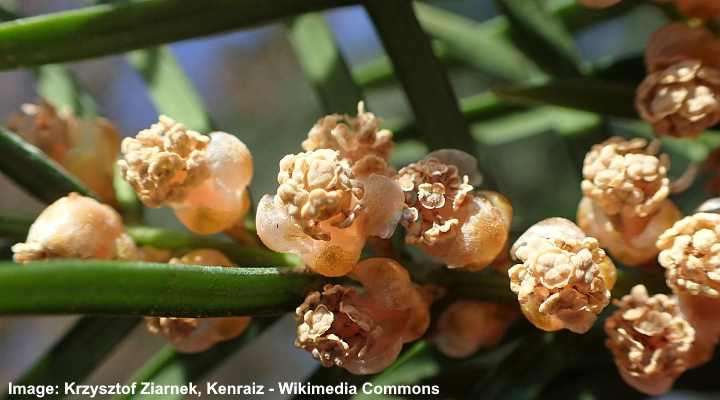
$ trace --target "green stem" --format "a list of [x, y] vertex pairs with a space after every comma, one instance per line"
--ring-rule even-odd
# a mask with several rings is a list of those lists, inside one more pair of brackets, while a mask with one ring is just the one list
[[96, 197], [85, 186], [56, 163], [50, 159], [36, 147], [29, 144], [10, 131], [0, 127], [0, 151], [2, 155], [0, 159], [0, 171], [28, 192], [40, 200], [49, 204], [71, 192], [76, 192], [83, 195]]
[[259, 247], [244, 247], [230, 241], [207, 236], [202, 236], [184, 232], [144, 226], [131, 226], [126, 229], [137, 245], [146, 245], [161, 249], [182, 250], [204, 248], [212, 248], [220, 251], [240, 266], [298, 266], [302, 263], [296, 256], [286, 253], [276, 253]]
[[277, 314], [292, 310], [301, 303], [306, 293], [320, 286], [324, 280], [318, 276], [290, 271], [285, 268], [228, 268], [132, 262], [87, 261], [69, 261], [29, 263], [21, 266], [8, 263], [0, 263], [0, 315], [37, 314], [79, 314], [134, 315], [192, 317]]
[[513, 302], [517, 301], [516, 295], [510, 291], [510, 286], [509, 279], [506, 275], [500, 274], [493, 270], [491, 266], [482, 272], [474, 272], [459, 270], [449, 270], [445, 267], [433, 270], [418, 272], [419, 268], [411, 270], [412, 277], [414, 282], [437, 285], [448, 289], [447, 295], [456, 298], [462, 298], [502, 302]]
[[143, 222], [144, 214], [144, 207], [131, 185], [123, 179], [119, 166], [115, 165], [113, 176], [113, 185], [116, 199], [123, 216], [123, 222], [126, 224], [137, 224]]
[[[60, 261], [29, 263], [21, 265], [5, 262], [0, 263], [0, 315], [37, 314], [78, 314], [145, 315], [192, 317], [277, 314], [290, 311], [301, 302], [306, 293], [332, 281], [323, 277], [281, 268], [228, 268], [133, 262], [91, 261], [64, 260]], [[413, 281], [446, 287], [450, 296], [502, 302], [515, 302], [515, 295], [510, 291], [507, 277], [491, 271], [480, 273], [460, 271], [448, 271], [443, 268], [422, 273], [414, 272]], [[662, 274], [653, 275], [632, 270], [620, 270], [614, 295], [619, 296], [626, 293], [632, 285], [645, 282], [653, 292], [662, 290]]]
[[497, 88], [491, 90], [498, 98], [509, 103], [528, 106], [542, 104], [548, 104], [596, 113], [620, 118], [637, 119], [638, 117], [634, 107], [635, 91], [631, 85], [610, 82], [589, 78], [571, 78], [554, 81], [543, 85]]
[[0, 24], [0, 69], [24, 67], [89, 58], [142, 48], [256, 25], [307, 12], [352, 4], [352, 0], [212, 0], [198, 1], [176, 0], [142, 0], [138, 1], [100, 5], [26, 18]]

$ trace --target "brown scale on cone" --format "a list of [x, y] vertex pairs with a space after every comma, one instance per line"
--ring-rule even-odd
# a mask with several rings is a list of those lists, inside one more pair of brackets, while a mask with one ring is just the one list
[[145, 205], [149, 207], [160, 207], [166, 203], [181, 202], [185, 197], [188, 189], [198, 185], [210, 176], [206, 160], [205, 151], [210, 141], [209, 137], [188, 129], [183, 125], [165, 116], [160, 116], [159, 122], [140, 132], [135, 138], [125, 138], [122, 143], [122, 151], [124, 158], [118, 162], [124, 178], [133, 188]]
[[406, 207], [400, 221], [406, 230], [405, 242], [418, 246], [426, 252], [440, 259], [450, 268], [464, 268], [479, 270], [485, 267], [500, 254], [506, 242], [512, 217], [512, 207], [507, 199], [498, 193], [489, 191], [473, 192], [474, 188], [470, 183], [477, 176], [475, 159], [466, 153], [455, 150], [440, 150], [430, 154], [422, 160], [402, 168], [395, 179], [404, 193]]
[[448, 357], [459, 358], [469, 357], [481, 348], [488, 348], [496, 346], [503, 338], [507, 330], [519, 315], [517, 308], [512, 305], [468, 300], [460, 300], [452, 303], [439, 317], [436, 334], [433, 340], [440, 351]]
[[693, 178], [692, 173], [672, 184], [668, 176], [669, 158], [666, 154], [657, 155], [659, 142], [649, 143], [645, 140], [639, 138], [628, 140], [618, 137], [615, 137], [592, 147], [585, 157], [581, 187], [584, 196], [578, 207], [577, 220], [583, 231], [599, 240], [601, 246], [607, 250], [620, 261], [628, 265], [639, 265], [654, 260], [658, 251], [654, 244], [659, 235], [681, 217], [680, 210], [667, 198], [672, 191], [680, 188]]
[[709, 31], [703, 28], [693, 28], [681, 23], [673, 23], [662, 28], [653, 34], [646, 48], [646, 63], [649, 74], [637, 89], [636, 106], [641, 117], [650, 124], [658, 135], [666, 135], [678, 137], [695, 137], [720, 121], [720, 60], [717, 54], [720, 49], [720, 41]]
[[308, 138], [302, 143], [302, 148], [307, 151], [311, 151], [319, 149], [329, 149], [338, 151], [340, 158], [347, 160], [356, 176], [365, 177], [373, 173], [390, 176], [395, 173], [388, 163], [390, 155], [394, 146], [392, 139], [392, 132], [386, 129], [380, 129], [381, 120], [372, 113], [365, 111], [363, 102], [359, 102], [357, 116], [334, 114], [328, 115], [319, 119], [308, 134]]
[[659, 263], [666, 269], [667, 284], [675, 291], [715, 298], [720, 298], [720, 215], [713, 213], [697, 213], [680, 220], [660, 236], [657, 242], [657, 247], [661, 250], [658, 259]]
[[616, 272], [614, 264], [600, 247], [597, 240], [586, 236], [573, 222], [560, 218], [551, 218], [535, 224], [516, 241], [511, 250], [512, 255], [519, 263], [508, 270], [511, 290], [517, 294], [521, 309], [530, 322], [539, 328], [548, 331], [567, 329], [576, 333], [585, 333], [591, 328], [599, 313], [610, 303], [610, 292], [616, 280]]
[[261, 198], [257, 208], [256, 221], [257, 233], [264, 244], [272, 250], [297, 254], [313, 271], [326, 276], [343, 276], [350, 272], [358, 261], [366, 240], [370, 237], [388, 238], [392, 235], [401, 216], [404, 205], [403, 193], [397, 183], [387, 176], [375, 174], [361, 178], [355, 176], [347, 159], [341, 159], [339, 151], [328, 149], [319, 149], [287, 156], [280, 161], [279, 186], [275, 195], [266, 195]]
[[356, 179], [347, 161], [340, 159], [337, 150], [321, 149], [308, 152], [285, 156], [280, 162], [280, 169], [278, 180], [277, 198], [284, 204], [288, 215], [295, 219], [306, 234], [317, 240], [328, 240], [329, 236], [320, 226], [321, 222], [328, 221], [332, 226], [342, 228], [352, 225], [361, 207], [361, 201], [364, 194], [363, 185]]
[[406, 241], [412, 244], [422, 243], [431, 246], [450, 239], [456, 235], [461, 221], [454, 215], [469, 199], [468, 195], [473, 190], [467, 175], [461, 177], [456, 166], [446, 164], [434, 157], [430, 157], [411, 164], [400, 170], [396, 179], [405, 193], [407, 208], [406, 215], [402, 221], [407, 230]]
[[668, 391], [678, 376], [695, 365], [693, 350], [695, 339], [695, 330], [681, 314], [676, 299], [662, 294], [649, 296], [644, 285], [638, 285], [620, 300], [615, 302], [619, 309], [605, 321], [605, 330], [608, 336], [606, 345], [612, 352], [621, 375], [626, 382], [638, 390], [651, 395], [658, 395]]
[[297, 333], [295, 345], [307, 351], [325, 367], [339, 366], [354, 374], [370, 374], [379, 372], [396, 360], [404, 343], [416, 340], [424, 334], [430, 324], [429, 305], [420, 290], [410, 281], [409, 276], [402, 266], [389, 259], [374, 258], [362, 261], [355, 268], [350, 276], [362, 284], [362, 289], [338, 285], [326, 285], [323, 290], [310, 293], [302, 304], [296, 309]]
[[620, 214], [637, 217], [645, 217], [658, 210], [670, 193], [670, 180], [667, 175], [670, 160], [666, 154], [656, 155], [657, 147], [642, 139], [626, 140], [617, 136], [592, 147], [585, 157], [583, 169], [583, 180], [581, 186], [583, 194], [596, 202], [607, 215], [615, 215]]

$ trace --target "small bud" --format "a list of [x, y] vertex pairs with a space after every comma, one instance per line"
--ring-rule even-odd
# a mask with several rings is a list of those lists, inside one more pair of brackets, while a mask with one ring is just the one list
[[115, 210], [90, 198], [73, 193], [54, 202], [44, 210], [30, 227], [26, 242], [16, 244], [12, 247], [15, 262], [23, 262], [62, 258], [95, 259], [135, 259], [136, 248], [133, 241], [125, 232], [121, 217]]
[[366, 177], [374, 173], [387, 176], [393, 175], [394, 171], [388, 162], [394, 145], [392, 141], [392, 132], [386, 129], [380, 129], [381, 120], [372, 113], [365, 111], [363, 102], [358, 102], [358, 113], [356, 117], [345, 115], [333, 114], [320, 118], [309, 132], [308, 137], [302, 144], [302, 148], [307, 151], [322, 149], [338, 150], [340, 158], [347, 161], [354, 175], [360, 178]]
[[8, 122], [8, 128], [30, 143], [37, 147], [79, 179], [105, 202], [111, 204], [115, 202], [115, 193], [112, 185], [115, 161], [120, 150], [120, 135], [114, 125], [104, 118], [85, 119], [77, 117], [69, 110], [58, 113], [54, 107], [42, 98], [38, 105], [26, 104], [22, 107], [23, 114], [12, 117]]
[[123, 158], [118, 163], [125, 179], [129, 182], [145, 205], [152, 207], [168, 206], [173, 208], [178, 219], [192, 231], [202, 234], [217, 233], [232, 226], [243, 217], [248, 208], [243, 198], [252, 177], [253, 167], [252, 157], [246, 146], [236, 137], [224, 132], [213, 132], [206, 136], [194, 131], [188, 130], [182, 125], [165, 116], [161, 116], [159, 122], [142, 131], [134, 138], [124, 138], [122, 145]]
[[522, 263], [513, 266], [509, 271], [511, 290], [517, 294], [521, 309], [530, 322], [539, 328], [548, 331], [567, 329], [576, 333], [585, 333], [590, 329], [599, 314], [609, 303], [610, 293], [616, 279], [615, 265], [600, 247], [597, 240], [586, 236], [578, 227], [568, 220], [560, 218], [550, 218], [535, 224], [516, 241], [511, 250], [512, 256]]
[[658, 238], [657, 247], [661, 250], [657, 260], [666, 270], [667, 283], [674, 291], [720, 299], [720, 215], [712, 213], [697, 213], [680, 220]]
[[22, 113], [14, 115], [7, 121], [7, 127], [23, 139], [37, 147], [55, 161], [59, 162], [64, 158], [65, 154], [72, 145], [69, 131], [66, 120], [47, 100], [41, 98], [38, 104], [23, 104], [21, 108]]
[[641, 117], [652, 125], [657, 134], [681, 137], [696, 137], [706, 129], [720, 121], [720, 101], [717, 96], [720, 91], [720, 59], [716, 56], [720, 48], [720, 43], [711, 32], [703, 28], [692, 28], [682, 23], [675, 23], [664, 27], [653, 34], [647, 46], [645, 58], [649, 73], [637, 90], [636, 106]]
[[655, 246], [655, 241], [659, 235], [681, 217], [680, 211], [668, 198], [672, 186], [667, 175], [669, 167], [669, 157], [664, 154], [656, 156], [657, 146], [642, 139], [625, 140], [616, 136], [602, 143], [594, 146], [585, 157], [583, 171], [584, 180], [581, 185], [584, 196], [579, 205], [577, 218], [579, 226], [588, 234], [598, 239], [601, 245], [620, 261], [628, 265], [639, 265], [654, 259], [658, 251]]
[[405, 343], [419, 339], [428, 329], [430, 322], [429, 305], [438, 293], [436, 288], [420, 288], [413, 284], [406, 269], [396, 261], [386, 258], [371, 258], [359, 262], [354, 268], [350, 275], [351, 278], [356, 280], [362, 284], [367, 298], [371, 298], [375, 304], [381, 304], [389, 310], [406, 309], [408, 314], [408, 321], [402, 336]]
[[460, 175], [461, 172], [457, 165], [449, 164], [437, 158], [463, 160], [467, 169], [476, 169], [476, 164], [468, 168], [468, 159], [475, 160], [470, 155], [456, 150], [444, 150], [428, 155], [425, 159], [402, 168], [396, 178], [405, 195], [406, 208], [401, 222], [406, 229], [406, 242], [417, 245], [429, 254], [439, 258], [451, 268], [464, 267], [475, 270], [483, 269], [501, 252], [508, 236], [512, 213], [512, 208], [508, 200], [497, 192], [473, 192], [469, 174]]
[[439, 350], [448, 357], [459, 358], [469, 357], [480, 349], [494, 347], [501, 341], [510, 325], [516, 320], [519, 314], [516, 308], [510, 305], [487, 302], [460, 300], [453, 303], [442, 313], [438, 321], [437, 331], [434, 340]]
[[406, 271], [397, 263], [389, 259], [369, 259], [361, 262], [354, 268], [352, 276], [363, 285], [362, 290], [338, 285], [326, 285], [322, 292], [311, 292], [296, 310], [297, 334], [295, 345], [308, 351], [325, 367], [339, 366], [354, 374], [370, 374], [380, 372], [394, 362], [401, 350], [404, 343], [417, 339], [423, 335], [429, 324], [429, 307], [416, 287], [412, 284]]
[[[164, 336], [179, 351], [185, 353], [194, 353], [207, 350], [217, 343], [235, 338], [244, 332], [250, 321], [250, 317], [202, 318], [147, 317], [146, 318], [147, 328], [150, 333]], [[213, 249], [196, 249], [179, 258], [170, 259], [170, 264], [179, 264], [213, 266], [219, 266], [231, 268], [238, 267], [233, 263], [222, 253]]]
[[660, 293], [650, 297], [644, 285], [637, 285], [616, 304], [619, 308], [605, 321], [605, 330], [608, 336], [606, 345], [612, 352], [621, 376], [629, 385], [642, 392], [651, 395], [657, 395], [667, 392], [680, 374], [697, 364], [694, 359], [695, 330], [682, 315], [675, 299]]
[[347, 274], [357, 261], [368, 236], [387, 238], [392, 235], [403, 209], [403, 198], [401, 190], [393, 180], [381, 175], [373, 174], [365, 178], [359, 178], [355, 176], [347, 160], [341, 158], [338, 150], [320, 149], [284, 157], [280, 162], [279, 185], [275, 196], [265, 195], [258, 205], [256, 222], [258, 235], [265, 245], [276, 251], [296, 253], [301, 256], [306, 264], [316, 272], [328, 276], [341, 276]]
[[661, 235], [657, 242], [660, 253], [657, 261], [666, 269], [667, 283], [678, 296], [682, 310], [701, 336], [717, 341], [720, 336], [720, 322], [716, 317], [716, 311], [720, 305], [720, 214], [700, 212], [682, 219]]
[[184, 353], [196, 353], [208, 350], [217, 343], [238, 337], [245, 331], [250, 322], [250, 317], [203, 318], [177, 318], [155, 317], [146, 317], [147, 328], [150, 333], [163, 336], [174, 346], [177, 351]]

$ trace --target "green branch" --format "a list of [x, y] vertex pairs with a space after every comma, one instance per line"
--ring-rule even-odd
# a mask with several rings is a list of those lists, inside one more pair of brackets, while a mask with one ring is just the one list
[[498, 98], [506, 102], [529, 106], [530, 105], [546, 104], [564, 107], [615, 117], [633, 119], [638, 119], [634, 106], [635, 96], [635, 88], [629, 85], [609, 82], [588, 78], [570, 78], [554, 81], [544, 85], [498, 88], [491, 90]]
[[[155, 315], [159, 316], [200, 317], [246, 315], [274, 315], [294, 310], [308, 292], [335, 280], [286, 268], [226, 268], [135, 262], [62, 260], [58, 261], [30, 263], [22, 265], [0, 261], [0, 315], [43, 314]], [[498, 301], [514, 301], [515, 297], [509, 290], [508, 278], [491, 271], [479, 273], [441, 269], [413, 272], [413, 279], [418, 283], [430, 283], [447, 287], [449, 296]]]
[[277, 253], [262, 248], [242, 246], [234, 242], [210, 236], [201, 236], [190, 233], [166, 229], [143, 226], [131, 226], [126, 229], [137, 245], [145, 245], [163, 249], [176, 250], [183, 250], [203, 248], [212, 248], [220, 251], [240, 266], [298, 266], [302, 263], [296, 256], [286, 253]]
[[143, 222], [145, 209], [137, 194], [130, 184], [123, 178], [119, 167], [116, 163], [113, 170], [113, 187], [115, 192], [115, 196], [125, 224], [138, 224]]
[[352, 0], [212, 0], [198, 1], [176, 0], [142, 0], [138, 1], [100, 5], [20, 19], [0, 24], [0, 69], [24, 67], [96, 57], [141, 48], [252, 26], [311, 11], [352, 4]]
[[79, 314], [134, 315], [195, 317], [246, 315], [271, 315], [289, 311], [301, 303], [307, 292], [319, 287], [324, 280], [318, 276], [290, 271], [286, 268], [229, 268], [130, 262], [88, 261], [75, 261], [71, 260], [25, 264], [21, 266], [10, 263], [0, 263], [0, 315], [36, 314]]
[[66, 195], [70, 192], [76, 192], [88, 196], [95, 197], [87, 188], [59, 165], [48, 157], [37, 148], [26, 142], [13, 133], [0, 126], [0, 171], [29, 193], [44, 202], [50, 203]]

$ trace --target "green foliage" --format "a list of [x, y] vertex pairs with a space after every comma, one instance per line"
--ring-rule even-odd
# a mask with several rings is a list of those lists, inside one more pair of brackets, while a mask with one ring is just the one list
[[0, 149], [2, 149], [2, 157], [0, 157], [0, 170], [22, 188], [40, 200], [49, 203], [72, 192], [76, 192], [88, 196], [94, 196], [86, 187], [55, 162], [48, 157], [37, 148], [22, 140], [18, 136], [4, 128], [0, 127]]
[[505, 14], [514, 30], [512, 38], [518, 46], [522, 48], [551, 75], [560, 76], [571, 76], [580, 74], [580, 54], [574, 43], [574, 39], [561, 20], [546, 9], [540, 0], [496, 0], [496, 3]]
[[127, 60], [130, 64], [142, 77], [159, 114], [163, 114], [180, 121], [189, 128], [203, 133], [207, 133], [213, 130], [213, 123], [202, 102], [189, 80], [173, 55], [171, 49], [167, 47], [158, 47], [149, 49], [135, 51], [128, 53]]
[[0, 51], [4, 54], [0, 59], [0, 69], [26, 67], [74, 60], [111, 54], [250, 26], [322, 8], [352, 4], [351, 0], [307, 0], [300, 2], [292, 0], [278, 0], [270, 2], [262, 0], [208, 0], [200, 2], [189, 2], [182, 0], [142, 0], [100, 5], [35, 17], [18, 22], [8, 22], [0, 26]]
[[20, 266], [8, 263], [0, 263], [0, 315], [27, 314], [79, 314], [185, 316], [189, 317], [275, 314], [289, 311], [302, 302], [305, 294], [320, 285], [323, 281], [320, 277], [281, 268], [227, 268], [132, 262], [90, 261], [80, 262], [71, 260], [31, 263]]
[[360, 88], [353, 80], [348, 66], [335, 42], [331, 31], [321, 14], [307, 14], [294, 19], [290, 25], [290, 38], [301, 65], [306, 76], [314, 87], [318, 97], [326, 113], [330, 114], [335, 113], [354, 115], [357, 110], [357, 105], [363, 98]]
[[298, 258], [289, 254], [272, 252], [262, 248], [245, 246], [241, 246], [234, 242], [214, 237], [201, 236], [189, 233], [160, 228], [141, 226], [131, 226], [127, 228], [129, 234], [138, 245], [146, 245], [162, 249], [178, 250], [176, 251], [204, 248], [210, 248], [219, 250], [240, 266], [299, 266]]
[[445, 45], [449, 56], [459, 59], [483, 73], [510, 82], [543, 79], [545, 76], [532, 59], [514, 47], [508, 34], [509, 29], [506, 19], [499, 17], [483, 23], [479, 23], [454, 13], [421, 3], [416, 3], [415, 8], [418, 19], [423, 27], [431, 36]]
[[97, 115], [97, 105], [91, 96], [81, 88], [76, 79], [68, 69], [61, 65], [45, 65], [36, 69], [37, 80], [36, 89], [39, 95], [48, 100], [56, 107], [60, 109], [70, 108], [76, 115], [89, 118]]
[[439, 61], [433, 55], [430, 42], [422, 30], [415, 16], [411, 3], [403, 1], [389, 2], [378, 0], [370, 0], [364, 3], [368, 13], [373, 21], [407, 96], [415, 117], [417, 128], [421, 136], [432, 150], [446, 147], [470, 149], [474, 146], [467, 125], [460, 111], [458, 102], [450, 85], [447, 75]]

